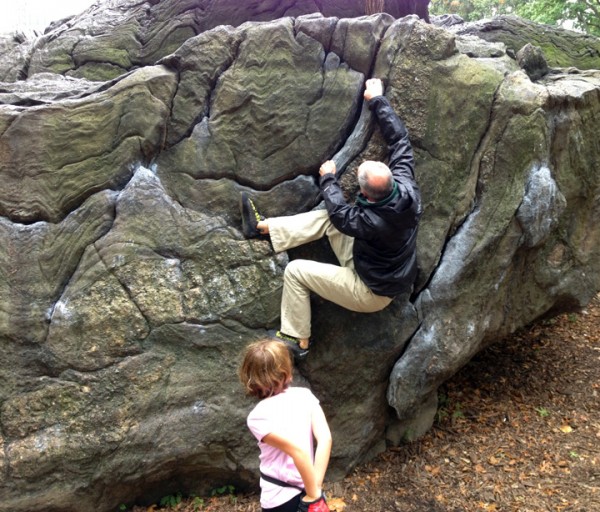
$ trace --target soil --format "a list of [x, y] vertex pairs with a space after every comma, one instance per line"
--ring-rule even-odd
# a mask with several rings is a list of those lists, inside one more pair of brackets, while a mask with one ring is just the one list
[[[566, 314], [524, 329], [484, 350], [440, 389], [440, 407], [434, 427], [423, 437], [413, 443], [390, 449], [370, 462], [359, 466], [344, 481], [325, 484], [331, 510], [338, 512], [464, 512], [487, 511], [510, 512], [592, 512], [600, 509], [600, 295], [578, 314]], [[183, 502], [165, 510], [236, 512], [260, 512], [257, 495], [230, 495]]]

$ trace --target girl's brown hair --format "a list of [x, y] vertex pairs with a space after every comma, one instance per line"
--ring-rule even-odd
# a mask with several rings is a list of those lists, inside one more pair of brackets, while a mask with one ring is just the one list
[[263, 399], [280, 393], [287, 388], [292, 379], [293, 365], [290, 352], [286, 345], [278, 341], [268, 339], [251, 343], [247, 348], [239, 372], [239, 378], [248, 395], [254, 396]]

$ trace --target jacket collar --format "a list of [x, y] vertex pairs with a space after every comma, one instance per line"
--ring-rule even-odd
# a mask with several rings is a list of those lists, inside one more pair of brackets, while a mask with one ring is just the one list
[[393, 180], [393, 188], [391, 193], [385, 198], [379, 201], [375, 202], [368, 201], [366, 197], [360, 192], [357, 198], [357, 202], [363, 206], [367, 206], [371, 207], [376, 206], [383, 206], [387, 204], [400, 194], [399, 189], [397, 182]]

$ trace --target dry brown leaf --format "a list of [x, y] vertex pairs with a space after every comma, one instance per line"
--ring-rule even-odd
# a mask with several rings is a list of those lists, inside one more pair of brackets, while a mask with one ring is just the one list
[[438, 475], [441, 471], [441, 467], [439, 466], [431, 467], [433, 466], [427, 465], [425, 466], [425, 470], [429, 473], [434, 476]]
[[344, 512], [345, 509], [347, 505], [342, 499], [338, 498], [327, 499], [327, 503], [329, 507], [332, 512]]

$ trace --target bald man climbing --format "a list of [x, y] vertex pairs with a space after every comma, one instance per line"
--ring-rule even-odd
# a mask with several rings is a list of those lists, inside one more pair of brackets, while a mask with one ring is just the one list
[[382, 133], [389, 147], [389, 162], [365, 161], [358, 168], [357, 175], [360, 192], [354, 204], [347, 203], [337, 178], [335, 162], [329, 160], [320, 166], [320, 186], [326, 208], [291, 216], [263, 218], [250, 198], [243, 193], [240, 200], [244, 235], [248, 238], [269, 237], [275, 252], [281, 252], [327, 236], [340, 265], [336, 265], [301, 259], [291, 260], [285, 269], [281, 311], [281, 327], [275, 336], [290, 347], [296, 359], [302, 359], [308, 354], [311, 329], [310, 291], [351, 311], [367, 313], [379, 311], [388, 306], [395, 296], [410, 290], [417, 274], [416, 251], [416, 238], [421, 209], [420, 193], [415, 179], [413, 153], [406, 128], [383, 95], [383, 85], [380, 79], [366, 80], [364, 98], [375, 115]]

